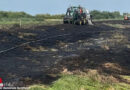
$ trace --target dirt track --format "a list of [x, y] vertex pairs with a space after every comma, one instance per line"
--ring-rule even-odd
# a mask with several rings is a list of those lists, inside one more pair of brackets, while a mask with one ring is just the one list
[[[4, 53], [0, 53], [0, 63], [1, 61], [0, 70], [0, 77], [2, 77], [4, 82], [14, 82], [16, 83], [25, 80], [24, 78], [29, 78], [30, 81], [34, 81], [40, 83], [48, 83], [50, 82], [47, 77], [52, 80], [54, 79], [48, 76], [49, 72], [50, 73], [49, 71], [56, 73], [62, 72], [62, 68], [66, 68], [70, 71], [76, 70], [78, 69], [84, 72], [85, 72], [86, 69], [95, 69], [99, 68], [104, 72], [111, 74], [122, 75], [122, 74], [129, 75], [130, 75], [130, 59], [129, 61], [130, 55], [130, 21], [101, 21], [99, 22], [95, 22], [95, 26], [88, 26], [64, 25], [46, 26], [42, 26], [36, 27], [32, 29], [13, 29], [13, 28], [9, 30], [0, 30], [0, 51], [5, 50], [14, 46], [19, 45], [26, 42], [35, 41], [41, 39], [46, 39], [41, 41], [31, 43], [17, 48]], [[117, 28], [105, 24], [120, 24], [124, 27], [122, 28]], [[118, 66], [116, 67], [112, 67], [112, 65]], [[75, 64], [80, 64], [76, 67]], [[32, 84], [31, 82], [28, 84]]]

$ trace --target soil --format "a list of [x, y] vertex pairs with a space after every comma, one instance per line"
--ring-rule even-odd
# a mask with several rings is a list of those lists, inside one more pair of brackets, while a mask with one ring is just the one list
[[[73, 25], [67, 25], [69, 24], [64, 25], [42, 26], [34, 27], [29, 29], [15, 28], [11, 28], [7, 30], [0, 30], [0, 51], [6, 50], [5, 52], [0, 53], [0, 63], [1, 61], [0, 70], [0, 76], [3, 80], [5, 82], [12, 82], [16, 84], [22, 85], [23, 83], [27, 85], [33, 84], [36, 83], [41, 83], [48, 84], [57, 79], [58, 79], [58, 77], [52, 74], [58, 74], [64, 71], [65, 67], [67, 69], [65, 70], [72, 72], [76, 70], [79, 70], [83, 72], [87, 72], [88, 69], [95, 69], [99, 71], [99, 72], [106, 73], [112, 75], [116, 77], [120, 75], [130, 75], [130, 25], [129, 27], [130, 21], [112, 20], [114, 21], [102, 21], [94, 22], [94, 26], [85, 25], [81, 26]], [[124, 25], [124, 28], [118, 28], [112, 27], [105, 24], [119, 24]], [[7, 50], [7, 49], [17, 46], [16, 47], [16, 48], [9, 50]]]

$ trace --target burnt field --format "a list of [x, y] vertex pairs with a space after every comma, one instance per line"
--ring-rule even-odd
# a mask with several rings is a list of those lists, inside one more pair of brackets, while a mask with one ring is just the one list
[[[78, 74], [82, 72], [86, 73], [90, 70], [97, 70], [100, 74], [104, 73], [108, 75], [112, 75], [116, 80], [121, 82], [130, 83], [130, 81], [125, 79], [120, 76], [123, 75], [130, 75], [130, 21], [124, 21], [119, 20], [115, 21], [100, 21], [94, 22], [94, 26], [82, 25], [84, 26], [71, 25], [67, 25], [60, 24], [62, 25], [44, 26], [40, 26], [27, 29], [19, 28], [1, 29], [0, 32], [0, 63], [1, 61], [0, 70], [0, 76], [4, 82], [15, 82], [16, 84], [23, 83], [27, 85], [41, 83], [48, 84], [54, 81], [58, 78], [57, 74], [65, 72], [69, 72], [74, 74]], [[57, 76], [53, 76], [54, 73]]]

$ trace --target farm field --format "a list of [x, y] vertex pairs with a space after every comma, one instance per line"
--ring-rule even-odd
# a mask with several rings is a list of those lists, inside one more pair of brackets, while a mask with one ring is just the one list
[[11, 24], [0, 24], [0, 60], [2, 64], [0, 66], [0, 74], [2, 78], [5, 82], [11, 82], [18, 86], [22, 85], [31, 86], [30, 90], [74, 90], [74, 87], [78, 86], [75, 90], [101, 90], [102, 88], [105, 90], [130, 90], [130, 21], [117, 20], [101, 21], [94, 21], [94, 25], [85, 25], [81, 26], [69, 24], [62, 24], [62, 21], [59, 20], [52, 24], [53, 19], [52, 21], [48, 21], [48, 24], [41, 23], [38, 25], [31, 25], [32, 23], [28, 25], [20, 27], [18, 21], [18, 24], [12, 24], [11, 26], [7, 26]]

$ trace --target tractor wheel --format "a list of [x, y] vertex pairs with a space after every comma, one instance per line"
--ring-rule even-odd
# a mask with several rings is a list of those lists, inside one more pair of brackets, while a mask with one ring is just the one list
[[63, 24], [68, 24], [68, 22], [67, 21], [63, 21]]
[[73, 24], [72, 20], [71, 22], [70, 20], [70, 24]]

